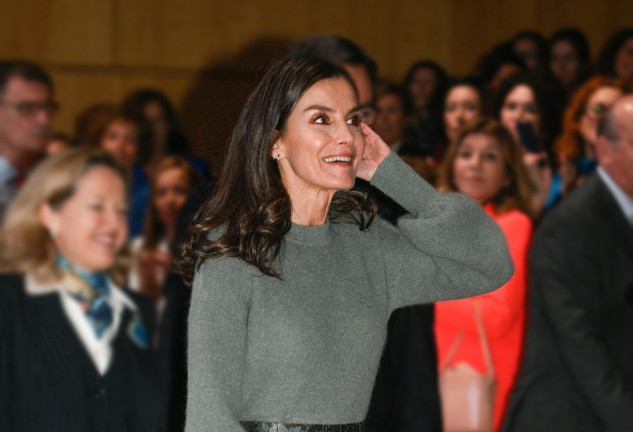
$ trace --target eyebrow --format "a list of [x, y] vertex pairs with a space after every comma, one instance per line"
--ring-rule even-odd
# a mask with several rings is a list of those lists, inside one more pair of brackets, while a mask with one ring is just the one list
[[[304, 109], [304, 113], [305, 112], [313, 110], [328, 112], [333, 112], [336, 111], [332, 108], [327, 106], [321, 105], [311, 105]], [[347, 115], [357, 112], [361, 111], [363, 107], [359, 105], [355, 107], [348, 111]]]

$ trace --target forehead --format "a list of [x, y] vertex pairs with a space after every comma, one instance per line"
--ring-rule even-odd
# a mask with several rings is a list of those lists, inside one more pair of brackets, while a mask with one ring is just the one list
[[594, 91], [591, 95], [588, 101], [588, 104], [602, 103], [607, 104], [612, 104], [618, 97], [622, 95], [622, 91], [620, 89], [612, 87], [601, 87]]
[[555, 41], [552, 46], [552, 51], [556, 53], [564, 54], [575, 51], [575, 47], [574, 46], [569, 40], [565, 39], [561, 39], [556, 41]]
[[475, 132], [467, 135], [460, 144], [460, 146], [468, 146], [475, 149], [481, 149], [481, 150], [493, 148], [500, 149], [501, 147], [497, 139], [491, 135], [486, 133], [479, 132]]
[[7, 100], [15, 101], [30, 100], [47, 100], [50, 96], [50, 89], [46, 84], [35, 81], [26, 80], [18, 76], [13, 76], [8, 79], [2, 96]]
[[184, 167], [172, 167], [165, 169], [158, 174], [156, 178], [156, 183], [159, 184], [178, 182], [186, 180], [186, 173]]
[[447, 99], [455, 99], [459, 98], [478, 99], [478, 92], [472, 87], [468, 85], [457, 85], [449, 90], [447, 97]]
[[358, 104], [356, 93], [353, 88], [345, 78], [333, 78], [319, 81], [310, 87], [303, 95], [298, 102], [294, 112], [302, 112], [307, 108], [311, 106], [321, 106], [326, 107], [338, 112], [346, 113], [354, 109]]
[[379, 96], [378, 99], [377, 103], [386, 104], [396, 104], [401, 105], [401, 98], [397, 95], [393, 93], [387, 92], [389, 93], [384, 93]]
[[507, 95], [507, 99], [511, 99], [525, 101], [534, 101], [534, 95], [532, 89], [527, 85], [523, 84], [519, 84], [513, 88]]
[[110, 196], [114, 195], [118, 197], [125, 197], [125, 184], [123, 179], [112, 169], [106, 166], [99, 165], [90, 168], [78, 179], [77, 184], [76, 194], [85, 196], [88, 195], [106, 195]]

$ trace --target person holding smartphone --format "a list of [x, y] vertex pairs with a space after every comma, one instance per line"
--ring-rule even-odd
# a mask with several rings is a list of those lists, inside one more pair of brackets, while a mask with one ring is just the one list
[[543, 92], [536, 80], [529, 75], [520, 74], [510, 78], [503, 83], [497, 97], [496, 111], [499, 120], [511, 133], [523, 149], [523, 161], [534, 188], [532, 199], [532, 206], [536, 215], [540, 215], [546, 208], [552, 184], [552, 169], [546, 149], [545, 141], [547, 126], [543, 123], [553, 117], [544, 115], [542, 111], [545, 106]]

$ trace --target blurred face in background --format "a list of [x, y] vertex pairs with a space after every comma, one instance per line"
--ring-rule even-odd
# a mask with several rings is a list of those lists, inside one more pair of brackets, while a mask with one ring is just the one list
[[89, 272], [105, 271], [113, 265], [117, 254], [127, 238], [127, 196], [124, 182], [118, 174], [108, 167], [96, 166], [87, 171], [77, 182], [74, 193], [56, 210], [45, 204], [40, 213], [41, 220], [51, 233], [57, 250], [72, 263]]
[[8, 78], [4, 91], [0, 96], [0, 145], [4, 156], [13, 164], [20, 164], [24, 161], [26, 165], [18, 168], [28, 169], [30, 164], [44, 154], [52, 118], [57, 106], [52, 99], [51, 91], [48, 86], [43, 83], [25, 80], [16, 76]]
[[168, 134], [169, 130], [169, 125], [165, 116], [165, 113], [160, 103], [156, 101], [149, 101], [144, 108], [144, 116], [148, 121], [151, 127], [155, 151], [162, 155], [166, 151]]
[[500, 112], [500, 121], [514, 136], [518, 141], [517, 123], [526, 123], [531, 124], [538, 137], [540, 130], [540, 115], [535, 96], [531, 88], [527, 85], [523, 84], [519, 84], [512, 89], [506, 96]]
[[550, 69], [555, 78], [564, 85], [568, 85], [574, 82], [580, 71], [580, 60], [573, 44], [567, 40], [562, 39], [557, 41], [551, 46], [550, 59]]
[[588, 100], [580, 120], [580, 132], [585, 142], [591, 145], [595, 144], [597, 137], [597, 127], [601, 118], [622, 94], [620, 89], [613, 87], [601, 87], [591, 94]]
[[481, 103], [479, 95], [476, 89], [468, 85], [460, 85], [452, 88], [448, 92], [445, 100], [444, 117], [445, 128], [448, 137], [451, 141], [456, 138], [463, 125], [475, 119], [481, 112]]
[[169, 233], [175, 229], [179, 214], [186, 200], [190, 188], [190, 184], [187, 172], [183, 169], [178, 167], [173, 167], [160, 172], [157, 176], [155, 181], [152, 202], [159, 220]]
[[614, 68], [617, 76], [624, 80], [628, 81], [633, 79], [633, 38], [630, 38], [624, 43], [618, 51], [616, 55]]
[[458, 191], [467, 195], [482, 205], [496, 197], [500, 192], [509, 179], [501, 147], [496, 138], [484, 133], [474, 133], [466, 136], [459, 145], [453, 164], [453, 183]]
[[420, 67], [413, 74], [408, 89], [411, 95], [414, 105], [417, 110], [422, 110], [426, 108], [430, 102], [437, 85], [437, 77], [435, 72], [433, 69], [426, 67]]
[[401, 99], [398, 95], [391, 93], [386, 93], [378, 97], [376, 105], [376, 120], [374, 124], [374, 129], [383, 140], [391, 147], [401, 142], [402, 138], [405, 121], [405, 114]]
[[124, 167], [131, 169], [135, 163], [138, 155], [139, 146], [138, 139], [138, 127], [133, 123], [124, 119], [116, 119], [108, 125], [101, 139], [100, 144], [101, 147], [115, 156], [116, 160]]
[[515, 52], [518, 56], [522, 58], [526, 65], [529, 70], [536, 70], [540, 67], [539, 62], [539, 48], [536, 42], [531, 38], [524, 38], [517, 39], [514, 43], [513, 47]]

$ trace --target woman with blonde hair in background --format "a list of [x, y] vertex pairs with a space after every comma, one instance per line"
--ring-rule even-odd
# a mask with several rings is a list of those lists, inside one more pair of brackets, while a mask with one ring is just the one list
[[32, 174], [10, 207], [0, 235], [0, 405], [0, 430], [15, 431], [158, 431], [163, 423], [160, 412], [163, 402], [155, 355], [148, 342], [148, 336], [153, 330], [153, 310], [149, 301], [121, 287], [127, 273], [126, 252], [128, 198], [125, 173], [110, 155], [100, 150], [77, 148], [58, 153], [44, 161]]

